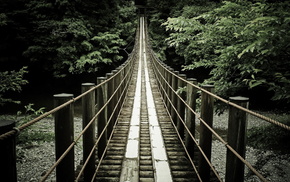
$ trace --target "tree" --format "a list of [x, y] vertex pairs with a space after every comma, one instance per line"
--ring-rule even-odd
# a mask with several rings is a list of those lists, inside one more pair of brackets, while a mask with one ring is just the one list
[[257, 87], [263, 87], [270, 91], [274, 91], [273, 100], [286, 101], [290, 102], [290, 94], [289, 90], [290, 84], [290, 64], [289, 59], [290, 51], [289, 42], [290, 38], [289, 33], [289, 20], [290, 16], [289, 11], [289, 2], [272, 3], [260, 2], [232, 2], [226, 1], [219, 7], [217, 7], [198, 16], [191, 17], [182, 16], [175, 18], [169, 18], [167, 22], [163, 24], [171, 33], [169, 38], [167, 39], [168, 45], [174, 47], [177, 53], [185, 58], [184, 66], [184, 70], [190, 70], [202, 67], [211, 68], [210, 78], [206, 82], [215, 84], [217, 93], [225, 97], [231, 96], [245, 89], [251, 89]]

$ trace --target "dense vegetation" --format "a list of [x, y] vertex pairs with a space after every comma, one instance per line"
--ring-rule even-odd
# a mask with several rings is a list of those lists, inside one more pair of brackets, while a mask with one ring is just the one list
[[[174, 68], [182, 70], [191, 77], [197, 77], [200, 82], [215, 84], [216, 93], [226, 98], [235, 95], [251, 96], [252, 102], [271, 99], [288, 107], [290, 100], [290, 63], [289, 59], [290, 25], [289, 1], [255, 0], [242, 1], [232, 0], [227, 1], [211, 0], [206, 1], [198, 0], [147, 0], [149, 28], [153, 46], [161, 58]], [[136, 23], [134, 1], [128, 0], [96, 1], [84, 0], [3, 0], [0, 9], [0, 53], [0, 104], [11, 101], [6, 93], [12, 91], [20, 91], [22, 86], [28, 83], [32, 84], [38, 79], [37, 85], [41, 82], [56, 82], [56, 78], [66, 84], [70, 80], [75, 80], [74, 74], [85, 81], [88, 75], [97, 75], [120, 64], [126, 56], [125, 52], [120, 49], [127, 47], [134, 38]], [[46, 89], [52, 89], [52, 85]]]
[[97, 75], [118, 65], [125, 59], [127, 55], [122, 49], [126, 47], [134, 38], [136, 24], [135, 9], [134, 2], [130, 0], [100, 0], [96, 1], [90, 0], [2, 0], [0, 10], [0, 53], [0, 105], [13, 100], [4, 94], [10, 91], [20, 91], [23, 85], [34, 81], [38, 79], [38, 83], [50, 82], [56, 78], [62, 79], [64, 83], [71, 79], [73, 75], [88, 74]]
[[165, 5], [153, 13], [150, 19], [150, 27], [152, 38], [160, 41], [153, 43], [157, 48], [162, 60], [168, 60], [168, 64], [181, 69], [191, 76], [190, 73], [195, 72], [195, 77], [199, 77], [200, 73], [195, 71], [200, 70], [210, 73], [201, 77], [201, 82], [215, 84], [215, 89], [218, 94], [226, 98], [230, 96], [240, 94], [245, 95], [250, 94], [254, 99], [261, 98], [267, 101], [271, 99], [278, 103], [283, 103], [283, 106], [289, 105], [290, 99], [290, 43], [290, 36], [289, 32], [290, 28], [290, 5], [289, 1], [275, 1], [275, 2], [263, 0], [245, 1], [234, 1], [234, 0], [218, 2], [212, 1], [204, 1], [188, 0], [186, 4], [182, 1], [160, 1], [157, 5]]

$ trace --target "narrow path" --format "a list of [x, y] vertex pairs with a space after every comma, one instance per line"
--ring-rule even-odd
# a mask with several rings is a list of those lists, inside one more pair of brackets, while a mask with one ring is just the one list
[[112, 140], [109, 145], [106, 158], [102, 163], [97, 175], [96, 181], [118, 181], [123, 182], [127, 181], [134, 182], [147, 182], [196, 181], [193, 169], [187, 159], [180, 143], [174, 131], [174, 129], [167, 114], [157, 87], [151, 66], [150, 60], [147, 59], [144, 25], [144, 18], [140, 17], [140, 28], [139, 55], [135, 65], [133, 75], [128, 94], [116, 127]]

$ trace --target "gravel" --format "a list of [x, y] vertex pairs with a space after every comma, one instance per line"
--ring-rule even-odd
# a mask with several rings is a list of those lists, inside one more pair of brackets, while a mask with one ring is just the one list
[[[42, 142], [33, 142], [28, 145], [16, 145], [17, 159], [17, 173], [19, 182], [30, 182], [39, 181], [46, 173], [49, 168], [54, 164], [55, 160], [55, 148], [54, 141], [49, 142], [46, 141]], [[41, 120], [37, 125], [32, 128], [33, 129], [37, 128], [39, 132], [50, 132], [54, 133], [54, 122], [52, 118], [48, 118]], [[74, 148], [75, 156], [75, 170], [80, 163], [82, 159], [82, 147], [81, 149], [82, 142], [82, 138]], [[75, 138], [79, 134], [82, 129], [82, 119], [78, 117], [74, 117]], [[55, 176], [55, 169], [54, 172], [49, 176], [47, 180], [52, 182], [56, 181]]]
[[[55, 160], [54, 142], [33, 142], [29, 145], [17, 145], [17, 161], [18, 181], [23, 182], [29, 182], [39, 181], [39, 180], [53, 164]], [[250, 163], [254, 167], [269, 181], [278, 182], [283, 182], [290, 181], [290, 154], [279, 155], [272, 151], [268, 151], [260, 150], [247, 146], [246, 150], [246, 158]], [[226, 147], [215, 138], [213, 138], [212, 149], [212, 162], [222, 179], [224, 180], [225, 175], [226, 155]], [[226, 134], [228, 113], [226, 112], [220, 116], [216, 115], [214, 117], [214, 128], [218, 130], [222, 134], [223, 138], [226, 138]], [[38, 125], [39, 131], [54, 132], [53, 122], [53, 118], [45, 118]], [[267, 125], [268, 123], [262, 121], [249, 115], [248, 123], [248, 127]], [[75, 147], [75, 162], [76, 168], [80, 164], [82, 157], [81, 143]], [[245, 171], [245, 182], [251, 182], [260, 181], [246, 166]], [[77, 117], [74, 120], [76, 136], [79, 133], [82, 127], [81, 118]], [[52, 173], [49, 177], [47, 181], [55, 181], [55, 173]], [[200, 124], [197, 120], [197, 126]]]

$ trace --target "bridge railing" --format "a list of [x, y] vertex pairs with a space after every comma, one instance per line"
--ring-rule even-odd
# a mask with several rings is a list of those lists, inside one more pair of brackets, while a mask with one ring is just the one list
[[[76, 97], [71, 94], [60, 94], [54, 95], [55, 108], [32, 120], [16, 128], [15, 125], [9, 123], [9, 128], [4, 131], [0, 130], [0, 143], [1, 151], [6, 151], [4, 156], [0, 156], [1, 160], [1, 169], [7, 168], [9, 178], [4, 178], [10, 181], [17, 181], [15, 143], [15, 137], [22, 131], [35, 124], [41, 122], [41, 120], [53, 114], [55, 122], [55, 145], [56, 161], [46, 172], [39, 181], [45, 181], [56, 168], [56, 181], [75, 181], [74, 148], [80, 141], [83, 136], [83, 164], [76, 178], [76, 181], [83, 177], [85, 181], [90, 181], [95, 177], [97, 169], [106, 153], [108, 143], [112, 135], [116, 121], [124, 101], [132, 75], [137, 54], [135, 46], [127, 61], [110, 73], [106, 73], [106, 77], [97, 77], [97, 84], [91, 83], [83, 83], [81, 88], [82, 94]], [[82, 100], [82, 104], [83, 130], [75, 138], [74, 129], [74, 103], [79, 100]], [[99, 165], [95, 167], [95, 156], [97, 150], [99, 161]], [[7, 159], [6, 153], [11, 153], [12, 151], [14, 160]], [[12, 144], [7, 150], [7, 141]], [[96, 125], [98, 132], [95, 131]], [[13, 166], [8, 169], [7, 166]]]
[[[262, 181], [267, 181], [249, 162], [245, 160], [246, 145], [247, 115], [249, 114], [271, 123], [277, 125], [286, 130], [290, 130], [290, 127], [272, 119], [252, 111], [248, 109], [249, 99], [244, 97], [230, 97], [228, 101], [214, 94], [214, 85], [204, 85], [199, 87], [195, 78], [186, 78], [186, 74], [181, 74], [177, 71], [175, 71], [158, 59], [150, 47], [147, 48], [151, 51], [150, 56], [153, 64], [152, 65], [158, 83], [159, 89], [164, 101], [168, 113], [171, 117], [172, 123], [176, 129], [178, 135], [186, 151], [187, 156], [191, 162], [200, 180], [205, 181], [209, 181], [210, 173], [211, 169], [218, 179], [218, 180], [223, 181], [211, 162], [212, 134], [227, 148], [226, 165], [226, 170], [225, 181], [244, 181], [244, 167], [246, 166]], [[214, 100], [218, 100], [225, 103], [229, 106], [228, 133], [226, 141], [213, 129]], [[201, 102], [200, 115], [196, 110], [197, 91], [201, 92]], [[200, 121], [199, 135], [199, 139], [195, 138], [196, 134], [195, 117]], [[195, 157], [194, 152], [196, 147], [199, 151], [200, 155]], [[198, 171], [194, 164], [194, 160], [198, 161]]]

